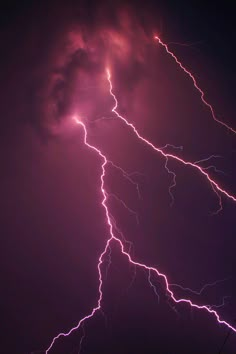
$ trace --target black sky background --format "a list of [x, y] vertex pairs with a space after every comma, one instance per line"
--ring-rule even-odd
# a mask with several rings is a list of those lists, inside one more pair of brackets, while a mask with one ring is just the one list
[[[104, 247], [108, 232], [106, 227], [99, 188], [100, 159], [83, 145], [82, 130], [66, 123], [78, 93], [72, 94], [76, 84], [74, 60], [62, 71], [58, 72], [59, 62], [63, 59], [63, 39], [71, 22], [81, 21], [92, 33], [101, 27], [96, 17], [99, 10], [109, 7], [103, 18], [107, 26], [116, 26], [116, 13], [125, 3], [72, 2], [39, 2], [25, 1], [20, 3], [8, 2], [1, 7], [1, 77], [0, 84], [1, 150], [1, 257], [1, 354], [27, 354], [46, 349], [54, 336], [63, 330], [68, 330], [95, 305], [98, 297], [97, 260]], [[138, 170], [145, 175], [137, 177], [143, 200], [138, 200], [135, 190], [113, 169], [109, 170], [106, 181], [108, 190], [118, 195], [139, 213], [140, 225], [114, 199], [109, 202], [112, 212], [125, 236], [134, 243], [132, 254], [135, 259], [157, 267], [169, 276], [170, 282], [196, 289], [209, 282], [226, 278], [227, 280], [209, 289], [200, 297], [189, 294], [195, 302], [207, 304], [221, 303], [223, 296], [230, 295], [218, 313], [232, 324], [236, 317], [235, 205], [223, 198], [223, 211], [217, 216], [211, 216], [217, 208], [217, 199], [205, 181], [190, 170], [173, 163], [168, 164], [177, 174], [177, 186], [174, 191], [175, 203], [171, 209], [168, 191], [170, 179], [163, 169], [163, 160], [137, 141], [124, 126], [114, 121], [94, 123], [92, 112], [101, 113], [100, 104], [112, 109], [110, 99], [94, 106], [89, 116], [90, 138], [116, 163], [129, 172]], [[167, 354], [184, 353], [218, 353], [228, 332], [226, 328], [217, 325], [215, 319], [207, 314], [182, 306], [175, 306], [167, 299], [161, 280], [153, 279], [160, 295], [160, 303], [148, 284], [148, 274], [141, 270], [134, 269], [120, 253], [118, 245], [112, 246], [112, 261], [104, 285], [103, 314], [98, 313], [85, 326], [86, 336], [80, 353], [110, 353], [114, 354], [149, 353]], [[127, 67], [118, 63], [114, 70], [114, 85], [122, 113], [137, 125], [141, 132], [159, 147], [169, 143], [185, 146], [180, 156], [192, 161], [217, 153], [224, 157], [215, 161], [217, 166], [226, 173], [211, 175], [227, 189], [236, 195], [235, 164], [236, 145], [234, 136], [214, 122], [201, 104], [199, 97], [184, 76], [161, 50], [149, 48], [148, 69], [134, 68], [136, 58], [132, 59]], [[129, 2], [129, 8], [149, 33], [157, 31], [166, 43], [195, 43], [190, 46], [169, 44], [179, 58], [194, 72], [220, 117], [235, 127], [235, 13], [231, 4], [177, 2]], [[51, 353], [66, 354], [77, 354], [82, 331], [78, 330], [67, 339], [57, 342]], [[47, 91], [52, 74], [68, 78], [66, 83], [59, 80], [53, 95]], [[236, 353], [236, 336], [231, 334], [222, 353]], [[57, 115], [48, 114], [47, 106], [57, 100]], [[81, 58], [87, 68], [86, 56]], [[107, 261], [102, 269], [106, 275]], [[179, 297], [184, 294], [176, 288]], [[80, 102], [88, 97], [81, 95]]]

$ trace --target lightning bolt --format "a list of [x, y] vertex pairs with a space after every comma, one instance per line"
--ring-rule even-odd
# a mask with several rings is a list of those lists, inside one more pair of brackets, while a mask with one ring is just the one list
[[[138, 262], [131, 257], [130, 253], [126, 251], [123, 243], [115, 234], [112, 217], [107, 204], [109, 194], [106, 192], [104, 178], [106, 174], [106, 168], [109, 163], [109, 161], [103, 153], [99, 149], [88, 142], [88, 133], [85, 124], [78, 117], [73, 117], [74, 121], [81, 126], [84, 132], [84, 144], [101, 158], [101, 174], [100, 178], [101, 186], [101, 193], [102, 197], [101, 206], [104, 208], [107, 226], [109, 231], [109, 236], [104, 248], [99, 258], [97, 267], [99, 283], [98, 291], [99, 295], [97, 304], [90, 313], [82, 318], [75, 327], [71, 328], [68, 332], [62, 332], [55, 336], [49, 346], [46, 350], [46, 354], [48, 354], [57, 339], [69, 336], [74, 331], [80, 328], [85, 321], [93, 317], [96, 312], [102, 309], [102, 305], [103, 291], [102, 293], [103, 280], [101, 268], [105, 255], [109, 254], [110, 244], [114, 242], [118, 243], [122, 254], [127, 257], [128, 261], [133, 265], [147, 270], [149, 275], [148, 280], [156, 293], [156, 289], [151, 281], [151, 273], [163, 279], [167, 293], [174, 303], [185, 303], [191, 307], [206, 311], [215, 317], [218, 323], [224, 325], [236, 333], [236, 328], [231, 325], [231, 324], [220, 318], [219, 314], [209, 305], [199, 305], [186, 298], [177, 298], [173, 291], [171, 289], [171, 285], [168, 281], [167, 276], [159, 271], [157, 268]], [[112, 87], [111, 76], [110, 72], [107, 68], [107, 79], [109, 83], [109, 91], [114, 100], [115, 104], [111, 111], [128, 126], [130, 127], [139, 139], [164, 157], [167, 162], [169, 158], [176, 160], [184, 165], [190, 166], [205, 177], [212, 187], [213, 190], [223, 194], [227, 197], [235, 202], [236, 200], [235, 196], [231, 195], [216, 183], [209, 175], [209, 174], [196, 164], [184, 160], [172, 154], [164, 153], [161, 149], [156, 147], [150, 142], [139, 134], [134, 125], [130, 123], [122, 116], [117, 111], [118, 103]]]
[[165, 50], [174, 60], [176, 63], [180, 68], [192, 81], [194, 86], [199, 93], [202, 101], [205, 106], [210, 110], [212, 117], [215, 121], [223, 126], [230, 131], [235, 134], [236, 130], [231, 127], [224, 122], [217, 118], [216, 114], [212, 105], [205, 99], [205, 95], [204, 91], [200, 88], [193, 74], [186, 68], [169, 48], [167, 44], [165, 43], [156, 35], [154, 38]]
[[[110, 247], [113, 242], [119, 245], [121, 253], [128, 259], [129, 263], [136, 267], [142, 268], [148, 272], [148, 281], [154, 292], [159, 297], [156, 287], [151, 279], [154, 276], [162, 280], [164, 284], [168, 297], [176, 304], [183, 303], [187, 305], [191, 308], [195, 308], [206, 312], [213, 316], [219, 324], [226, 326], [229, 329], [236, 333], [236, 328], [228, 322], [222, 319], [216, 310], [210, 305], [199, 305], [187, 298], [177, 297], [171, 289], [179, 285], [169, 283], [167, 276], [156, 268], [139, 262], [131, 257], [130, 250], [126, 251], [125, 243], [129, 242], [118, 236], [123, 236], [117, 226], [108, 206], [109, 193], [106, 191], [104, 179], [109, 165], [117, 168], [106, 156], [100, 149], [88, 142], [88, 133], [85, 122], [75, 115], [73, 119], [75, 123], [81, 127], [83, 131], [84, 143], [88, 148], [100, 158], [101, 162], [100, 188], [101, 196], [101, 206], [104, 210], [108, 232], [108, 237], [103, 250], [99, 257], [97, 265], [98, 279], [98, 299], [95, 306], [92, 309], [89, 314], [80, 319], [76, 326], [72, 328], [67, 332], [62, 332], [55, 336], [44, 353], [48, 354], [57, 340], [62, 337], [66, 337], [79, 328], [83, 329], [84, 323], [95, 315], [98, 311], [102, 311], [103, 289], [103, 277], [101, 267], [106, 256], [110, 260]], [[177, 162], [194, 170], [208, 182], [212, 190], [217, 196], [220, 202], [220, 208], [222, 208], [221, 199], [222, 195], [236, 203], [236, 197], [227, 191], [211, 177], [206, 168], [201, 167], [199, 163], [209, 160], [206, 159], [195, 162], [187, 161], [173, 154], [164, 151], [167, 146], [160, 148], [157, 147], [139, 133], [135, 126], [124, 117], [118, 113], [118, 102], [113, 89], [110, 70], [106, 68], [106, 76], [109, 87], [109, 93], [114, 102], [114, 106], [111, 110], [115, 116], [130, 128], [139, 140], [148, 146], [166, 160], [164, 166], [167, 172], [172, 175], [172, 183], [169, 188], [169, 192], [171, 196], [172, 204], [174, 199], [172, 189], [176, 184], [176, 174], [167, 167], [169, 159]], [[211, 105], [204, 99], [204, 93], [198, 86], [194, 77], [181, 63], [169, 49], [167, 45], [156, 36], [155, 38], [173, 58], [180, 67], [192, 80], [195, 87], [200, 93], [202, 101], [210, 110], [214, 119], [221, 124], [234, 133], [236, 133], [235, 130], [219, 120], [217, 118]], [[138, 193], [139, 191], [136, 183], [130, 179], [130, 175], [123, 171], [122, 168], [118, 167], [123, 175], [127, 179], [136, 186]], [[134, 212], [125, 205], [125, 206], [132, 214]], [[201, 292], [208, 286], [214, 285], [208, 283]], [[79, 346], [81, 350], [82, 339]], [[181, 287], [184, 289], [191, 290], [191, 289]]]

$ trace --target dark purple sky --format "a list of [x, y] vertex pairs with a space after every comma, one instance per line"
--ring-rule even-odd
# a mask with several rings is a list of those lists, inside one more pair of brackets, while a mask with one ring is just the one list
[[[170, 282], [198, 290], [205, 284], [221, 279], [225, 281], [207, 289], [199, 296], [176, 289], [176, 295], [189, 297], [198, 304], [220, 304], [226, 295], [225, 305], [218, 310], [221, 317], [232, 324], [236, 318], [235, 204], [223, 197], [223, 210], [216, 216], [211, 215], [218, 207], [218, 200], [205, 180], [197, 173], [176, 163], [170, 162], [169, 167], [177, 174], [177, 187], [173, 190], [175, 202], [171, 209], [168, 191], [171, 180], [165, 169], [163, 159], [141, 143], [124, 124], [114, 119], [95, 121], [102, 116], [114, 118], [111, 113], [113, 105], [105, 72], [107, 64], [111, 68], [113, 86], [119, 102], [119, 112], [135, 125], [141, 134], [158, 146], [169, 144], [183, 146], [183, 150], [168, 150], [190, 161], [196, 161], [214, 154], [223, 156], [212, 161], [222, 173], [211, 172], [211, 176], [227, 190], [236, 196], [235, 171], [236, 137], [212, 120], [189, 79], [151, 38], [157, 32], [187, 67], [191, 69], [221, 119], [236, 128], [234, 108], [235, 93], [234, 52], [235, 34], [232, 8], [199, 4], [195, 7], [182, 1], [178, 4], [148, 2], [144, 5], [133, 1], [130, 5], [89, 2], [85, 4], [71, 1], [37, 5], [25, 0], [21, 5], [10, 2], [3, 7], [1, 13], [1, 98], [0, 102], [1, 130], [1, 218], [1, 343], [1, 353], [6, 354], [29, 354], [47, 348], [55, 335], [72, 327], [96, 305], [98, 294], [97, 261], [108, 237], [108, 233], [101, 201], [100, 184], [101, 160], [83, 144], [83, 130], [72, 122], [71, 116], [76, 113], [82, 117], [89, 130], [89, 142], [100, 148], [109, 159], [129, 172], [137, 171], [142, 174], [134, 178], [139, 183], [142, 199], [138, 199], [134, 186], [126, 182], [115, 168], [109, 168], [105, 179], [107, 191], [117, 195], [138, 213], [140, 224], [114, 199], [109, 200], [110, 211], [127, 239], [133, 243], [132, 255], [136, 260], [156, 267], [168, 276]], [[148, 283], [148, 273], [140, 269], [134, 269], [121, 254], [118, 246], [114, 242], [111, 252], [111, 264], [106, 275], [107, 257], [102, 268], [104, 276], [102, 313], [98, 313], [85, 324], [85, 337], [80, 353], [139, 354], [218, 353], [228, 332], [227, 328], [217, 325], [214, 317], [183, 305], [176, 306], [167, 298], [162, 280], [152, 277], [160, 298], [160, 302]], [[58, 340], [50, 354], [77, 354], [82, 333], [80, 329], [65, 340]], [[222, 353], [235, 353], [236, 335], [231, 333]], [[188, 46], [175, 43], [194, 43]]]

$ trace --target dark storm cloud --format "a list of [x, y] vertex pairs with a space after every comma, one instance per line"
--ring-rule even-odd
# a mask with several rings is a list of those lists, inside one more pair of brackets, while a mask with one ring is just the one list
[[104, 111], [102, 100], [106, 66], [115, 64], [117, 73], [121, 70], [127, 73], [126, 87], [127, 91], [131, 90], [143, 75], [143, 69], [144, 49], [147, 38], [142, 22], [143, 11], [139, 11], [137, 7], [124, 5], [120, 2], [72, 2], [51, 2], [50, 5], [40, 4], [19, 15], [14, 24], [14, 31], [6, 27], [1, 34], [3, 40], [4, 54], [2, 60], [3, 76], [1, 82], [1, 90], [3, 99], [1, 103], [1, 113], [6, 119], [4, 123], [5, 128], [12, 129], [12, 125], [24, 122], [31, 125], [44, 136], [53, 133], [55, 125], [76, 111], [80, 111], [91, 120], [93, 114], [99, 116], [99, 104]]

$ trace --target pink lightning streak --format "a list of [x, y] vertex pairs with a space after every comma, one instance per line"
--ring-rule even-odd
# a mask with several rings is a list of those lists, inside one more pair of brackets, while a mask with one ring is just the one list
[[154, 38], [158, 41], [158, 42], [165, 50], [174, 60], [179, 67], [187, 74], [192, 81], [194, 86], [199, 93], [202, 101], [205, 106], [209, 109], [214, 120], [218, 123], [222, 125], [229, 130], [234, 133], [236, 133], [236, 130], [231, 127], [217, 118], [213, 106], [205, 99], [205, 95], [204, 91], [200, 88], [194, 76], [179, 60], [175, 55], [169, 48], [167, 44], [165, 43], [156, 35]]
[[[78, 324], [66, 333], [60, 333], [54, 337], [46, 352], [48, 354], [57, 339], [68, 336], [74, 331], [82, 327], [85, 321], [93, 317], [96, 312], [102, 308], [101, 305], [103, 294], [102, 292], [103, 280], [101, 269], [104, 257], [110, 248], [111, 241], [114, 241], [118, 242], [121, 248], [121, 252], [126, 256], [131, 264], [146, 269], [149, 275], [149, 282], [151, 282], [151, 272], [164, 279], [166, 290], [175, 303], [188, 303], [191, 307], [206, 311], [214, 316], [219, 323], [224, 325], [236, 333], [236, 328], [220, 318], [217, 312], [209, 305], [198, 305], [192, 302], [191, 300], [183, 298], [176, 298], [174, 294], [169, 288], [173, 285], [168, 282], [166, 275], [157, 269], [138, 262], [133, 260], [128, 252], [125, 251], [125, 247], [122, 241], [114, 235], [114, 224], [112, 216], [107, 205], [109, 195], [106, 191], [104, 185], [104, 178], [106, 174], [106, 168], [109, 163], [111, 163], [101, 151], [96, 147], [88, 143], [86, 125], [76, 117], [74, 117], [75, 122], [83, 128], [84, 134], [84, 144], [89, 148], [97, 153], [103, 161], [101, 165], [102, 172], [100, 177], [102, 199], [101, 204], [105, 210], [106, 220], [109, 231], [109, 237], [105, 245], [105, 247], [99, 258], [97, 267], [98, 271], [99, 284], [98, 291], [99, 295], [97, 304], [88, 315], [84, 316], [78, 323]], [[201, 167], [197, 164], [201, 161], [194, 162], [186, 161], [175, 155], [163, 151], [165, 147], [161, 148], [156, 147], [147, 139], [140, 135], [138, 131], [133, 124], [129, 122], [117, 112], [118, 102], [114, 93], [111, 78], [111, 74], [109, 69], [106, 69], [109, 86], [109, 92], [114, 101], [112, 112], [128, 126], [132, 129], [135, 134], [139, 139], [161, 155], [166, 160], [164, 166], [167, 172], [173, 176], [172, 183], [169, 188], [169, 193], [171, 197], [171, 205], [173, 204], [174, 198], [171, 190], [176, 184], [176, 176], [174, 172], [170, 170], [167, 165], [169, 158], [177, 161], [182, 164], [190, 167], [194, 169], [207, 179], [210, 184], [213, 191], [218, 196], [221, 211], [222, 207], [221, 200], [221, 194], [235, 202], [236, 202], [236, 197], [228, 192], [212, 179], [206, 171], [207, 168]], [[231, 127], [217, 118], [214, 110], [211, 104], [206, 101], [204, 91], [199, 87], [195, 78], [192, 73], [188, 70], [184, 66], [164, 42], [156, 35], [155, 38], [158, 42], [173, 59], [176, 63], [189, 77], [192, 81], [194, 86], [199, 93], [202, 101], [207, 108], [209, 109], [214, 120], [235, 134], [236, 130]], [[151, 283], [154, 288], [155, 293], [156, 291], [155, 286]], [[130, 175], [125, 174], [126, 178]], [[135, 184], [131, 179], [133, 184]], [[136, 187], [138, 191], [137, 184]]]
[[[172, 300], [176, 303], [187, 303], [190, 307], [205, 311], [214, 316], [219, 324], [223, 324], [224, 325], [236, 333], [236, 327], [234, 327], [229, 323], [221, 319], [218, 313], [209, 305], [199, 305], [186, 298], [177, 298], [171, 289], [171, 285], [168, 281], [167, 276], [159, 271], [157, 268], [135, 261], [125, 249], [124, 243], [115, 235], [113, 221], [107, 203], [109, 195], [105, 190], [105, 186], [104, 178], [106, 174], [106, 168], [109, 163], [109, 161], [103, 153], [96, 147], [88, 143], [88, 135], [86, 125], [76, 117], [73, 117], [74, 121], [81, 126], [84, 132], [84, 143], [87, 147], [95, 152], [102, 159], [101, 170], [101, 176], [100, 174], [102, 200], [101, 204], [105, 211], [106, 221], [109, 232], [109, 237], [106, 242], [104, 249], [99, 258], [97, 267], [99, 283], [98, 290], [99, 295], [97, 303], [90, 313], [82, 318], [75, 327], [71, 328], [68, 332], [62, 332], [55, 336], [49, 346], [46, 350], [46, 354], [51, 350], [56, 340], [62, 337], [67, 337], [74, 331], [80, 328], [86, 320], [93, 317], [96, 312], [102, 309], [102, 305], [101, 304], [103, 296], [102, 288], [103, 282], [101, 267], [104, 257], [110, 248], [110, 243], [113, 241], [117, 242], [120, 246], [122, 254], [126, 256], [129, 262], [133, 265], [147, 270], [149, 275], [149, 283], [152, 272], [158, 277], [160, 277], [164, 280], [166, 291]], [[173, 154], [164, 153], [162, 149], [156, 147], [149, 141], [140, 135], [134, 125], [130, 123], [122, 116], [117, 112], [118, 102], [114, 93], [111, 80], [111, 73], [107, 68], [107, 78], [109, 85], [109, 92], [115, 103], [112, 112], [128, 126], [129, 126], [140, 140], [162, 155], [166, 159], [165, 168], [169, 158], [176, 160], [182, 164], [189, 166], [201, 173], [208, 181], [216, 194], [221, 193], [236, 203], [236, 197], [227, 192], [217, 183], [200, 166], [194, 163], [186, 161]], [[167, 169], [168, 173], [173, 173]]]

